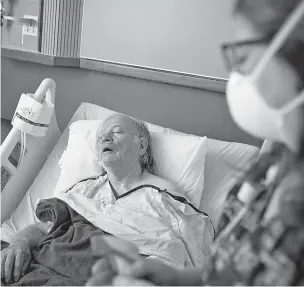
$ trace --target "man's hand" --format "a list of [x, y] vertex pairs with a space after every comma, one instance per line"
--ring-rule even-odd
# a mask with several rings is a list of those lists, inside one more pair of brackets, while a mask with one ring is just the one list
[[28, 243], [24, 241], [17, 241], [10, 243], [9, 247], [1, 251], [1, 278], [5, 283], [16, 282], [23, 276], [30, 262], [31, 258], [31, 252], [30, 247]]

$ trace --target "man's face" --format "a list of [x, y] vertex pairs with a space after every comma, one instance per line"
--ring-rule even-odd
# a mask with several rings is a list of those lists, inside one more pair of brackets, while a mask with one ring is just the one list
[[117, 163], [126, 165], [127, 166], [133, 167], [137, 160], [139, 162], [140, 148], [140, 141], [138, 140], [137, 131], [133, 121], [129, 118], [125, 116], [121, 115], [114, 115], [105, 120], [97, 136], [97, 151], [101, 156], [101, 162], [104, 167], [110, 166]]

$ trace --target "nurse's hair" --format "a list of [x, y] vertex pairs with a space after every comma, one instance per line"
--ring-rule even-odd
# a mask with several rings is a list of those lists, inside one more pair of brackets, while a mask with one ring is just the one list
[[[237, 0], [234, 9], [234, 14], [243, 16], [246, 19], [252, 24], [254, 29], [264, 38], [271, 39], [276, 33], [294, 9], [300, 4], [301, 0]], [[302, 82], [299, 88], [303, 88], [304, 78], [304, 16], [302, 19], [284, 44], [279, 52], [279, 55], [293, 66], [299, 75]]]

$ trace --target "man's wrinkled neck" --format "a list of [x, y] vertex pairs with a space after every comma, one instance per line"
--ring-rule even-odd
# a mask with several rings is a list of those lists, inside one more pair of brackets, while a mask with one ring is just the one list
[[141, 167], [139, 163], [134, 164], [136, 165], [130, 166], [130, 165], [127, 167], [120, 163], [119, 165], [113, 165], [106, 167], [105, 166], [106, 173], [107, 171], [109, 181], [114, 185], [119, 185], [129, 187], [133, 185], [134, 183], [139, 181], [141, 177], [142, 173]]

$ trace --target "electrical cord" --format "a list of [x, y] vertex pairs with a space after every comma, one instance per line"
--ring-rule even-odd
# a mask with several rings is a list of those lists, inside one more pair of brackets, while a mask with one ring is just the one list
[[17, 168], [20, 168], [21, 164], [23, 161], [25, 155], [26, 149], [26, 133], [21, 131], [20, 130], [20, 135], [21, 143], [20, 152]]

